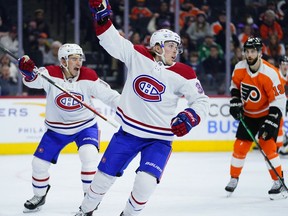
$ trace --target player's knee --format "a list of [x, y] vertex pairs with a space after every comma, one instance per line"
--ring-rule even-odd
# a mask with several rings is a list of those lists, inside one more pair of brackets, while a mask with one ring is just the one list
[[41, 159], [37, 157], [34, 157], [32, 161], [32, 169], [34, 173], [43, 173], [48, 172], [48, 170], [50, 167], [51, 163], [47, 161]]
[[98, 171], [95, 175], [93, 181], [91, 185], [91, 190], [95, 193], [101, 194], [102, 193], [106, 193], [111, 186], [112, 186], [115, 181], [117, 177], [111, 176], [104, 173], [100, 171]]
[[262, 139], [261, 140], [260, 138], [259, 143], [262, 149], [267, 156], [274, 155], [276, 153], [277, 147], [277, 146], [274, 140], [272, 139], [266, 140], [266, 141]]
[[86, 144], [82, 146], [81, 146], [78, 151], [80, 159], [82, 163], [95, 163], [93, 162], [98, 161], [98, 150], [95, 145], [90, 144]]
[[234, 144], [234, 154], [245, 157], [249, 151], [252, 144], [252, 142], [251, 141], [243, 140], [236, 139], [235, 143]]
[[156, 188], [157, 184], [157, 178], [154, 176], [148, 173], [139, 171], [136, 176], [134, 185], [132, 193], [134, 198], [138, 201], [142, 202], [146, 202], [149, 198]]

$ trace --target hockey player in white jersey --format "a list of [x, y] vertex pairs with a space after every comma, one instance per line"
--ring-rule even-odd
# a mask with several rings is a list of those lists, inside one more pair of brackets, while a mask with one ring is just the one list
[[[24, 84], [30, 88], [44, 89], [46, 93], [46, 108], [45, 125], [47, 129], [42, 138], [34, 154], [32, 162], [32, 184], [34, 196], [25, 202], [24, 207], [24, 212], [38, 211], [42, 205], [44, 205], [46, 196], [50, 188], [49, 182], [50, 174], [48, 173], [51, 163], [56, 164], [59, 155], [62, 149], [68, 144], [74, 141], [78, 147], [78, 151], [81, 163], [81, 178], [84, 194], [86, 193], [96, 171], [98, 162], [99, 141], [99, 133], [96, 115], [64, 92], [52, 85], [34, 72], [35, 63], [27, 56], [24, 56], [19, 59], [19, 68], [24, 78], [23, 79]], [[92, 100], [92, 96], [99, 99], [116, 110], [120, 97], [119, 93], [111, 89], [110, 86], [100, 79], [97, 75], [96, 71], [82, 66], [85, 57], [81, 47], [76, 44], [63, 44], [58, 51], [58, 58], [61, 66], [53, 65], [39, 68], [39, 74], [40, 72], [60, 86], [66, 89], [91, 107], [93, 107]]]
[[[280, 73], [282, 76], [282, 82], [283, 82], [285, 86], [287, 86], [288, 80], [288, 56], [281, 56], [279, 60], [279, 69]], [[283, 145], [280, 147], [279, 148], [278, 153], [281, 155], [288, 155], [288, 144], [287, 135], [283, 127], [282, 126], [283, 133], [282, 131], [283, 141]], [[288, 101], [286, 101], [286, 115], [287, 113], [288, 105]]]
[[[95, 29], [101, 45], [111, 56], [124, 62], [127, 68], [127, 77], [116, 113], [121, 128], [113, 136], [98, 166], [98, 171], [95, 176], [76, 216], [91, 216], [102, 200], [108, 190], [118, 177], [122, 176], [124, 171], [137, 154], [141, 156], [139, 166], [136, 171], [136, 175], [133, 188], [121, 216], [132, 216], [139, 215], [160, 181], [172, 150], [172, 143], [174, 135], [182, 137], [206, 118], [209, 108], [209, 98], [205, 94], [192, 68], [181, 63], [175, 62], [177, 55], [181, 53], [181, 38], [175, 32], [165, 29], [159, 30], [152, 34], [149, 49], [141, 45], [134, 45], [119, 34], [113, 25], [109, 17], [111, 10], [108, 0], [90, 0], [89, 4], [95, 20]], [[184, 96], [188, 103], [186, 109], [177, 114], [176, 109], [178, 100]]]

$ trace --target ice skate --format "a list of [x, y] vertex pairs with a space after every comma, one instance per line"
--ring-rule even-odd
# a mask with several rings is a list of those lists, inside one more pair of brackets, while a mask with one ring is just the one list
[[23, 211], [23, 213], [27, 213], [40, 211], [42, 206], [45, 204], [46, 197], [48, 192], [50, 188], [50, 185], [48, 185], [46, 193], [44, 196], [38, 196], [34, 195], [30, 200], [28, 200], [24, 203], [24, 207], [25, 207]]
[[276, 180], [275, 182], [274, 180], [272, 187], [268, 192], [270, 199], [273, 200], [283, 199], [287, 198], [288, 194], [287, 191], [280, 180]]
[[93, 215], [93, 211], [86, 213], [83, 212], [80, 206], [79, 208], [79, 212], [76, 213], [75, 216], [92, 216]]
[[227, 192], [227, 197], [230, 197], [236, 188], [238, 184], [238, 180], [240, 179], [236, 178], [231, 178], [228, 184], [225, 188], [225, 189]]

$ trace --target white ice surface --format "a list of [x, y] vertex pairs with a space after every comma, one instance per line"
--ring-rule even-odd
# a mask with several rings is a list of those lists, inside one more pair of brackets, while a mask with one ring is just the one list
[[[271, 187], [272, 181], [268, 173], [263, 157], [259, 152], [254, 150], [248, 154], [237, 188], [231, 197], [227, 198], [224, 188], [230, 179], [229, 172], [231, 152], [223, 153], [173, 153], [169, 161], [160, 184], [140, 216], [239, 216], [283, 216], [288, 214], [288, 199], [271, 201], [268, 196], [268, 191]], [[83, 198], [83, 194], [80, 179], [80, 162], [77, 154], [61, 154], [56, 165], [52, 165], [50, 171], [50, 180], [51, 188], [44, 206], [40, 212], [27, 214], [22, 213], [24, 202], [32, 197], [31, 174], [32, 155], [16, 156], [0, 156], [0, 216], [66, 216], [75, 215]], [[119, 216], [125, 204], [132, 187], [139, 158], [137, 157], [127, 169], [123, 177], [119, 178], [106, 195], [94, 216]], [[283, 166], [284, 175], [288, 176], [288, 159], [281, 158]]]

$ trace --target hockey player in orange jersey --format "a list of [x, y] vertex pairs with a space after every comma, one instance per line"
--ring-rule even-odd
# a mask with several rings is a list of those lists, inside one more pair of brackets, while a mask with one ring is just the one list
[[[245, 59], [236, 64], [232, 76], [230, 90], [232, 98], [230, 101], [230, 114], [237, 120], [242, 119], [255, 137], [258, 133], [259, 144], [275, 169], [280, 177], [283, 178], [280, 160], [277, 150], [276, 142], [278, 134], [280, 122], [284, 112], [286, 101], [284, 86], [281, 82], [280, 74], [278, 69], [261, 58], [262, 56], [262, 42], [260, 38], [249, 38], [244, 45], [244, 49]], [[225, 189], [230, 196], [237, 186], [242, 169], [243, 168], [246, 156], [250, 149], [253, 141], [243, 124], [240, 120], [236, 135], [231, 162], [230, 171], [231, 178]], [[272, 187], [268, 192], [270, 199], [287, 198], [286, 186], [283, 186], [281, 181], [273, 170], [267, 165], [273, 183]]]

